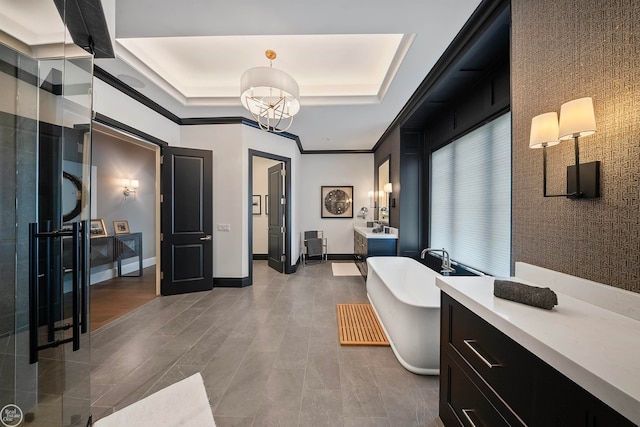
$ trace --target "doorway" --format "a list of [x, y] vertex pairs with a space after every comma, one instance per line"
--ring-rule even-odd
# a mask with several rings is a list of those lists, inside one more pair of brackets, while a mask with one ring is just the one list
[[[128, 133], [94, 121], [93, 125], [92, 164], [94, 170], [92, 218], [104, 221], [106, 236], [93, 238], [90, 243], [95, 252], [91, 258], [90, 303], [91, 331], [95, 330], [121, 317], [153, 299], [159, 295], [159, 262], [158, 237], [160, 232], [158, 199], [160, 147]], [[119, 246], [124, 249], [123, 255], [114, 252]], [[115, 259], [122, 258], [119, 269]], [[101, 248], [104, 252], [101, 257]]]
[[[291, 248], [291, 200], [292, 196], [291, 187], [291, 159], [273, 154], [249, 149], [249, 178], [248, 183], [249, 223], [249, 280], [252, 284], [253, 276], [253, 265], [254, 253], [258, 255], [257, 259], [271, 259], [278, 262], [269, 262], [270, 266], [282, 273], [290, 274], [295, 271], [291, 264], [292, 257]], [[273, 178], [275, 168], [279, 168], [283, 171], [279, 173], [283, 183], [275, 190]], [[272, 179], [270, 185], [269, 170], [271, 170]], [[260, 196], [260, 206], [255, 206]], [[279, 221], [278, 230], [273, 225]], [[254, 232], [258, 234], [254, 238]], [[257, 214], [259, 207], [260, 215]], [[274, 252], [278, 252], [277, 257]], [[277, 190], [279, 194], [275, 194]]]
[[269, 175], [269, 168], [279, 165], [283, 165], [283, 162], [259, 156], [255, 156], [253, 160], [253, 181], [252, 204], [253, 242], [253, 260], [267, 260], [268, 256], [270, 203], [268, 183]]

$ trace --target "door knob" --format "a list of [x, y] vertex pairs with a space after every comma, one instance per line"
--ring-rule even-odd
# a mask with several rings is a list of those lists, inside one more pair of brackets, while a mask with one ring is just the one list
[[208, 241], [212, 240], [212, 236], [211, 235], [207, 235], [205, 236], [200, 238], [201, 241]]

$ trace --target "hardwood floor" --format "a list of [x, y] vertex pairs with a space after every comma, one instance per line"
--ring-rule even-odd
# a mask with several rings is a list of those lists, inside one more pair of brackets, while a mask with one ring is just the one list
[[155, 291], [155, 266], [144, 268], [142, 277], [117, 277], [110, 280], [90, 286], [90, 311], [89, 309], [91, 331], [94, 331], [103, 326], [123, 316], [150, 301], [156, 298]]

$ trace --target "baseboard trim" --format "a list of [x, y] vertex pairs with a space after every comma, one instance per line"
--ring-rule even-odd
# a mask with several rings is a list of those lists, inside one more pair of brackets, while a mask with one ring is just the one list
[[[90, 283], [91, 285], [95, 284], [118, 277], [117, 274], [117, 263], [113, 262], [113, 267], [94, 273], [91, 273], [90, 278]], [[139, 265], [137, 261], [132, 261], [127, 264], [122, 264], [121, 270], [123, 275], [131, 273], [138, 270], [138, 265]], [[143, 260], [143, 269], [152, 266], [156, 265], [156, 257], [154, 256]]]
[[328, 254], [327, 257], [328, 260], [350, 260], [350, 261], [354, 260], [354, 254]]
[[252, 284], [249, 277], [245, 277], [243, 278], [214, 278], [213, 283], [214, 281], [214, 287], [242, 288], [249, 286]]
[[253, 254], [253, 260], [268, 260], [268, 254]]

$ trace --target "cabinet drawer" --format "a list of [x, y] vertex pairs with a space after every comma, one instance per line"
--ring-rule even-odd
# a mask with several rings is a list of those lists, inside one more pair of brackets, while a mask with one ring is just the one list
[[367, 239], [358, 233], [356, 231], [354, 234], [354, 253], [359, 255], [364, 256], [367, 254]]
[[442, 343], [448, 350], [460, 356], [498, 395], [502, 396], [511, 409], [529, 425], [533, 414], [534, 391], [536, 374], [541, 368], [540, 361], [528, 351], [453, 299], [443, 293], [443, 321], [447, 322], [444, 326], [444, 337], [446, 341]]
[[[471, 414], [462, 412], [462, 408], [470, 405], [465, 397], [457, 397], [456, 388], [468, 387], [470, 395], [482, 394], [509, 425], [527, 425], [533, 427], [623, 427], [635, 425], [587, 391], [527, 350], [446, 294], [442, 292], [441, 309], [441, 382], [440, 407], [441, 417], [445, 425], [471, 425], [461, 418]], [[478, 409], [475, 415], [485, 414]], [[493, 425], [504, 425], [497, 422]]]
[[502, 416], [499, 410], [493, 406], [489, 400], [455, 362], [445, 356], [441, 361], [441, 375], [446, 375], [446, 381], [441, 382], [440, 415], [446, 425], [474, 426], [478, 427], [483, 426], [492, 427], [511, 426]]

